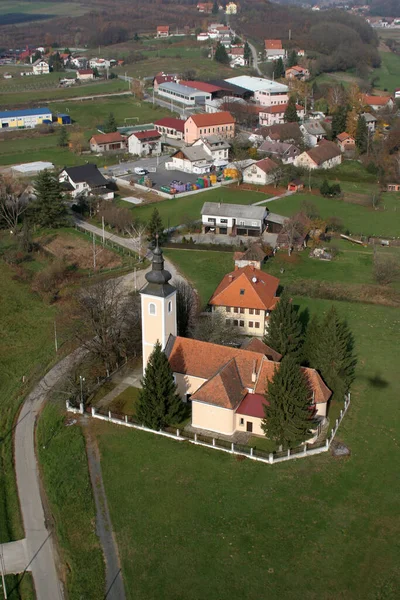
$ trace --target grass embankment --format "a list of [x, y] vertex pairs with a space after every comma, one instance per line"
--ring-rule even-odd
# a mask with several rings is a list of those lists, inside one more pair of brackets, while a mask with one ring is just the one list
[[37, 429], [37, 451], [43, 474], [44, 484], [56, 525], [57, 538], [61, 546], [61, 557], [66, 573], [68, 596], [70, 600], [92, 599], [96, 600], [103, 597], [105, 586], [105, 571], [102, 552], [95, 530], [95, 508], [88, 468], [83, 434], [80, 427], [71, 423], [72, 419], [67, 424], [60, 407], [52, 403], [48, 403], [41, 414]]
[[238, 189], [234, 183], [230, 187], [222, 187], [202, 193], [196, 194], [181, 198], [173, 198], [142, 206], [135, 206], [122, 200], [120, 201], [120, 205], [131, 210], [133, 215], [142, 221], [147, 222], [156, 206], [166, 228], [179, 225], [189, 220], [197, 220], [201, 219], [201, 210], [205, 202], [218, 202], [238, 204], [251, 204], [268, 197], [268, 195], [255, 192]]
[[[400, 389], [396, 351], [399, 325], [398, 311], [390, 308], [336, 302], [338, 313], [347, 319], [355, 335], [358, 358], [357, 379], [353, 389], [351, 406], [338, 435], [352, 450], [348, 460], [336, 460], [326, 455], [270, 467], [232, 458], [224, 454], [162, 439], [152, 435], [101, 424], [98, 428], [103, 474], [114, 528], [117, 536], [128, 598], [157, 598], [196, 599], [206, 594], [210, 599], [223, 600], [238, 597], [250, 600], [268, 597], [289, 600], [320, 598], [324, 600], [335, 598], [375, 600], [381, 598], [395, 600], [400, 580], [398, 558], [400, 533], [396, 495], [393, 488], [400, 465], [397, 439], [400, 425], [397, 408]], [[331, 302], [294, 298], [301, 310], [321, 313], [329, 309]]]
[[380, 68], [374, 70], [372, 76], [373, 79], [378, 78], [375, 84], [376, 89], [387, 91], [393, 94], [395, 89], [399, 86], [400, 76], [400, 56], [391, 52], [380, 52], [381, 60], [381, 64]]

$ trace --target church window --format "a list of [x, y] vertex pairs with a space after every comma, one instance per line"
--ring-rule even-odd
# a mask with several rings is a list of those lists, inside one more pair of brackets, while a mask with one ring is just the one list
[[169, 301], [168, 304], [168, 312], [171, 313], [172, 311], [172, 301]]
[[149, 306], [149, 314], [152, 315], [156, 315], [156, 305], [154, 303], [150, 303]]

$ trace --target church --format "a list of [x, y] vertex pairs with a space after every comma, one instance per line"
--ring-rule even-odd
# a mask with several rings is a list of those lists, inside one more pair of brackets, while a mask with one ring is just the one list
[[[247, 340], [244, 347], [235, 348], [178, 336], [177, 331], [177, 307], [176, 290], [170, 283], [171, 275], [164, 267], [164, 258], [161, 250], [157, 244], [153, 254], [152, 268], [146, 275], [147, 284], [141, 291], [143, 367], [144, 373], [149, 358], [157, 341], [159, 341], [169, 360], [179, 394], [184, 402], [190, 401], [192, 406], [192, 427], [229, 436], [239, 432], [246, 432], [256, 435], [265, 435], [260, 425], [264, 417], [265, 391], [266, 381], [272, 379], [275, 370], [279, 369], [281, 356], [257, 338]], [[327, 414], [327, 405], [332, 394], [316, 370], [304, 367], [303, 370], [312, 390], [316, 416], [323, 422]]]

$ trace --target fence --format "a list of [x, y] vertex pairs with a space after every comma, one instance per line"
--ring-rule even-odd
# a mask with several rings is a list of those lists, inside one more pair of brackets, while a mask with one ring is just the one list
[[[249, 446], [201, 434], [188, 431], [182, 431], [178, 428], [167, 427], [162, 430], [154, 430], [146, 427], [134, 421], [131, 417], [118, 415], [113, 415], [111, 411], [100, 412], [93, 407], [89, 409], [91, 417], [119, 425], [136, 429], [178, 441], [186, 441], [193, 444], [228, 453], [244, 457], [267, 464], [273, 464], [323, 453], [328, 451], [336, 435], [338, 429], [347, 411], [350, 404], [350, 393], [345, 396], [344, 407], [340, 412], [340, 416], [336, 420], [335, 425], [327, 439], [316, 444], [305, 444], [301, 446], [283, 451], [273, 452], [268, 452]], [[67, 411], [76, 414], [85, 414], [85, 409], [82, 403], [79, 409], [71, 407], [68, 400], [66, 406]]]

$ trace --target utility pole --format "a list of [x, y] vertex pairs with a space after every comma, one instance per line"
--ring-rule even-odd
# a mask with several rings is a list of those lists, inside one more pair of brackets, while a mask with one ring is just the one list
[[84, 377], [80, 375], [79, 377], [80, 379], [80, 388], [81, 400], [82, 405], [83, 403], [83, 383], [85, 380], [85, 378]]
[[105, 227], [104, 216], [102, 216], [102, 238], [103, 248], [105, 244]]
[[137, 290], [137, 269], [135, 266], [134, 271], [134, 281], [135, 293]]
[[54, 320], [54, 334], [55, 350], [56, 354], [58, 351], [58, 346], [57, 333], [56, 320]]
[[96, 268], [96, 246], [95, 237], [95, 233], [93, 233], [93, 269], [95, 272]]
[[292, 32], [290, 28], [289, 30], [289, 42], [291, 40], [291, 36]]

